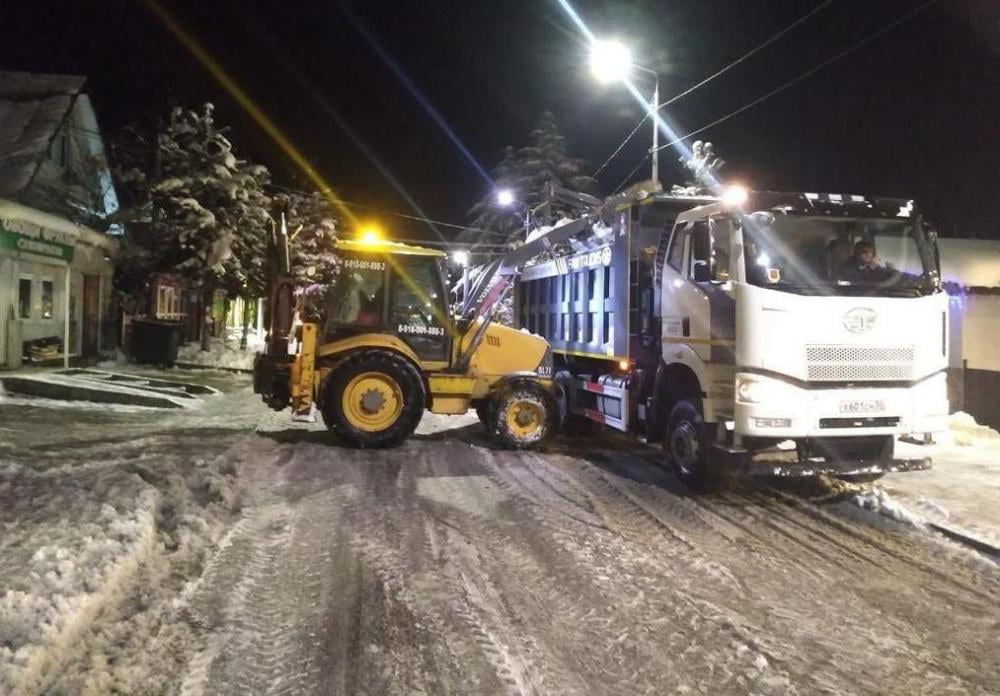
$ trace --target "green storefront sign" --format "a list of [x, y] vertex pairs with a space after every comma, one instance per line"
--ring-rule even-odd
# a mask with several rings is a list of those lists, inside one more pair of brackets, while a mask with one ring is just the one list
[[0, 248], [24, 252], [36, 255], [59, 259], [68, 263], [72, 262], [74, 251], [74, 246], [71, 239], [66, 235], [20, 221], [2, 220], [0, 224]]

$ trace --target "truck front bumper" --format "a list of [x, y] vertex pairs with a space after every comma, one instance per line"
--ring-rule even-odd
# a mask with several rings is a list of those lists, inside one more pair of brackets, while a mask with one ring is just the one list
[[908, 386], [874, 386], [838, 387], [815, 384], [806, 387], [773, 377], [739, 372], [736, 380], [749, 379], [759, 385], [757, 403], [736, 399], [734, 431], [740, 436], [785, 439], [870, 436], [874, 435], [937, 432], [945, 430], [949, 407], [945, 372], [940, 372]]
[[782, 477], [808, 477], [826, 474], [833, 475], [874, 475], [886, 473], [926, 470], [933, 466], [930, 458], [870, 460], [831, 460], [820, 458], [801, 458], [796, 451], [767, 451], [753, 454], [744, 449], [728, 447], [716, 444], [709, 447], [708, 456], [713, 464], [721, 464], [727, 471], [736, 475]]

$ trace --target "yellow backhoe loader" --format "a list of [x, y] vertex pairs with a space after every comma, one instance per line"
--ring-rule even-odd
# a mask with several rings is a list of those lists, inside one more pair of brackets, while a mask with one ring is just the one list
[[254, 389], [269, 406], [279, 411], [289, 406], [296, 415], [310, 414], [315, 403], [327, 427], [347, 444], [365, 448], [397, 446], [415, 430], [425, 409], [438, 414], [462, 414], [474, 408], [488, 431], [507, 447], [524, 448], [539, 444], [556, 425], [557, 409], [552, 393], [552, 355], [546, 339], [491, 322], [493, 311], [526, 257], [523, 251], [483, 266], [456, 311], [452, 310], [444, 269], [444, 252], [401, 243], [377, 240], [336, 242], [341, 271], [331, 290], [320, 297], [307, 295], [288, 275], [287, 237], [279, 231], [274, 239], [282, 267], [271, 289], [267, 351], [255, 356]]

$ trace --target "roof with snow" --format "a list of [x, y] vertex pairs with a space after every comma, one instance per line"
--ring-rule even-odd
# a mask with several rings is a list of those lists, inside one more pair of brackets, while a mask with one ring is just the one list
[[86, 78], [81, 76], [55, 75], [0, 71], [0, 197], [17, 198], [30, 182], [41, 161], [46, 155], [53, 138], [65, 120], [76, 98], [82, 91]]

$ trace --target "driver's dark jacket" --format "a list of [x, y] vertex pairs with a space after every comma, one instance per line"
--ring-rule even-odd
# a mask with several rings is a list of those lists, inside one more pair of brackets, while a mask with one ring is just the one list
[[855, 261], [849, 261], [841, 267], [838, 274], [838, 279], [854, 283], [877, 283], [884, 282], [892, 278], [892, 271], [887, 268], [879, 266], [859, 266]]

